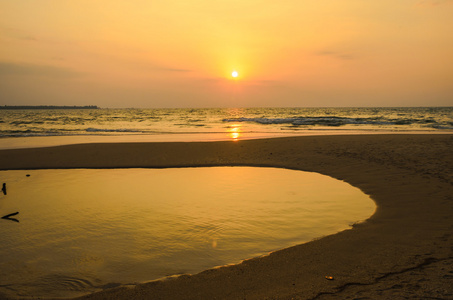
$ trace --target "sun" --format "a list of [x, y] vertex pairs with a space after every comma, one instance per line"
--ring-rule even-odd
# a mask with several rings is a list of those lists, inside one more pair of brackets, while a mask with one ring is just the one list
[[237, 71], [233, 71], [231, 75], [232, 75], [233, 78], [237, 78], [239, 74], [238, 73]]

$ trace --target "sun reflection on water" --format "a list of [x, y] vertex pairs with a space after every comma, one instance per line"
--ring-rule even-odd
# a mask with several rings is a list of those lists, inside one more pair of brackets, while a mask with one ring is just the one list
[[242, 125], [240, 124], [231, 124], [227, 129], [228, 133], [228, 137], [232, 139], [234, 141], [238, 141], [240, 136], [241, 136], [241, 130], [240, 130]]

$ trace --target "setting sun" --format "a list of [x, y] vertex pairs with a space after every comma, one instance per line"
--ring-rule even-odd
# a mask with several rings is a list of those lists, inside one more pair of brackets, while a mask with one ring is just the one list
[[232, 77], [237, 78], [238, 76], [239, 75], [237, 71], [233, 71], [232, 73]]

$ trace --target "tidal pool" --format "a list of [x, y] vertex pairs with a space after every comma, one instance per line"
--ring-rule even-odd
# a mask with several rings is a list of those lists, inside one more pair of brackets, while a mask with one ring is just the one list
[[0, 216], [20, 212], [8, 219], [0, 219], [0, 294], [23, 297], [72, 297], [120, 285], [134, 284], [179, 274], [194, 273], [218, 266], [235, 263], [280, 249], [305, 242], [349, 228], [353, 223], [367, 219], [375, 210], [375, 203], [360, 190], [344, 182], [316, 173], [273, 168], [235, 167], [211, 167], [204, 168], [136, 169], [94, 169], [0, 171], [0, 183], [6, 182], [7, 195], [0, 194]]

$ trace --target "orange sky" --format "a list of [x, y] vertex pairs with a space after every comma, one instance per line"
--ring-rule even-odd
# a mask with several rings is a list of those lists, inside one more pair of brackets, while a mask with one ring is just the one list
[[[37, 1], [15, 0], [0, 0], [0, 105], [97, 105], [101, 107], [198, 107], [331, 106], [453, 106], [453, 0], [400, 0], [396, 1], [330, 0], [292, 1], [222, 0], [160, 1], [138, 0], [121, 1], [111, 0], [41, 0]], [[236, 80], [231, 75], [233, 69], [240, 73]]]

